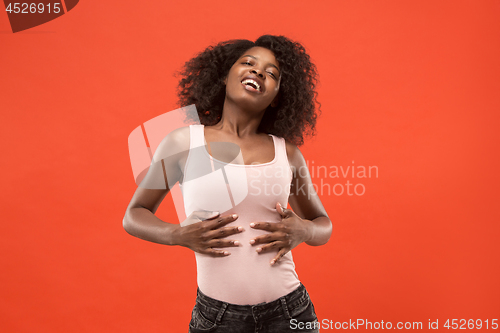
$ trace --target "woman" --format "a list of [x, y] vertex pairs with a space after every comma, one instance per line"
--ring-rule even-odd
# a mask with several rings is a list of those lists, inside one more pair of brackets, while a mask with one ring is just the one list
[[[325, 244], [330, 237], [332, 226], [320, 200], [313, 188], [305, 161], [297, 146], [303, 143], [303, 135], [314, 132], [316, 116], [315, 105], [316, 71], [303, 47], [285, 37], [265, 35], [253, 42], [245, 40], [229, 41], [210, 47], [186, 63], [181, 75], [179, 95], [181, 106], [196, 104], [201, 124], [180, 128], [170, 133], [158, 147], [155, 156], [170, 156], [152, 165], [144, 182], [152, 181], [154, 173], [166, 175], [167, 190], [157, 190], [142, 186], [137, 189], [127, 209], [123, 223], [126, 231], [139, 238], [167, 245], [180, 245], [195, 251], [198, 274], [198, 294], [190, 325], [190, 332], [318, 332], [319, 324], [308, 294], [295, 272], [291, 250], [302, 242], [313, 246]], [[153, 214], [169, 190], [177, 182], [181, 185], [187, 218], [180, 225], [162, 222]], [[220, 142], [238, 147], [239, 154], [227, 157], [229, 149], [215, 149]], [[201, 165], [210, 165], [213, 172], [200, 171]], [[286, 209], [288, 202], [292, 209]]]

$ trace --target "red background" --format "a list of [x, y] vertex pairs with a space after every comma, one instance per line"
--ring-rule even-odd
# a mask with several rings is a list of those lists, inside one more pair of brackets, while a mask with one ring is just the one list
[[[428, 320], [481, 319], [500, 318], [499, 184], [500, 38], [500, 1], [376, 1], [183, 1], [81, 1], [72, 11], [53, 21], [13, 35], [5, 12], [0, 13], [0, 91], [2, 171], [0, 253], [0, 327], [2, 332], [186, 332], [196, 292], [194, 255], [187, 249], [153, 244], [129, 236], [121, 226], [123, 214], [135, 188], [128, 154], [127, 135], [142, 123], [176, 107], [174, 72], [187, 60], [211, 43], [234, 38], [254, 39], [265, 33], [285, 35], [304, 44], [319, 70], [322, 82], [318, 90], [323, 112], [318, 125], [318, 135], [300, 148], [308, 161], [327, 166], [378, 166], [378, 179], [325, 179], [330, 183], [364, 183], [367, 192], [361, 196], [321, 196], [335, 228], [329, 244], [321, 247], [300, 246], [294, 250], [297, 272], [311, 294], [320, 320], [422, 321], [427, 328]], [[176, 221], [170, 202], [163, 205], [158, 215], [165, 220]]]

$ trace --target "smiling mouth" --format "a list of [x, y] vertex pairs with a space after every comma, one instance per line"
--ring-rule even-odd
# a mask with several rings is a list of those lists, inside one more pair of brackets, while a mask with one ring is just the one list
[[261, 92], [261, 88], [260, 86], [255, 80], [251, 79], [246, 79], [241, 82], [244, 86], [251, 88], [252, 88], [253, 91]]

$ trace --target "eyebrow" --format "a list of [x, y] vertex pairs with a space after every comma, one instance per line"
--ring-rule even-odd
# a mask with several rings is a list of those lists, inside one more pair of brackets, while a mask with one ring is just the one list
[[[249, 55], [245, 55], [240, 58], [249, 57], [250, 57], [256, 60], [258, 60], [255, 56]], [[271, 63], [269, 63], [269, 65], [275, 68], [279, 71], [280, 71], [278, 67], [275, 65]]]

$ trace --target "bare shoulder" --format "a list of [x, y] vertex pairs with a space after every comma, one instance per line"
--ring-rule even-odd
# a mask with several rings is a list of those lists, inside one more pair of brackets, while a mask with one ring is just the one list
[[186, 146], [186, 144], [189, 148], [190, 134], [190, 128], [189, 126], [185, 126], [176, 129], [172, 131], [167, 135], [165, 137], [162, 141], [162, 143], [165, 142], [174, 144], [182, 146]]
[[182, 126], [184, 127], [180, 127], [170, 132], [169, 135], [176, 139], [182, 139], [189, 138], [190, 130], [190, 126]]
[[302, 166], [306, 165], [305, 160], [299, 148], [295, 145], [287, 141], [286, 142], [286, 151], [288, 159], [290, 166], [295, 167], [293, 168], [298, 168]]
[[158, 147], [155, 153], [155, 160], [162, 159], [166, 157], [184, 153], [186, 153], [189, 151], [190, 143], [190, 131], [189, 126], [185, 126], [176, 129], [172, 131], [163, 138]]

